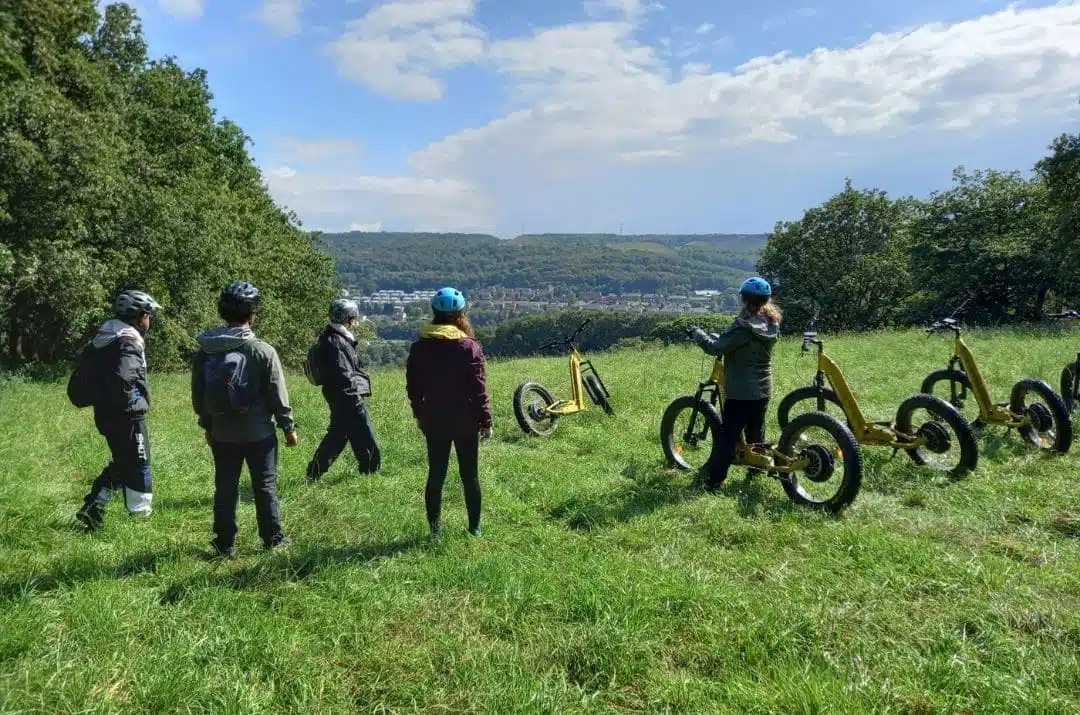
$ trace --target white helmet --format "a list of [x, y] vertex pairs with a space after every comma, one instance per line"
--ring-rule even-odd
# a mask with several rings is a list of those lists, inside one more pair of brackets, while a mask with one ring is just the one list
[[153, 316], [161, 307], [153, 297], [146, 292], [135, 290], [128, 290], [119, 294], [114, 301], [113, 310], [115, 316], [121, 319], [136, 319], [145, 314]]
[[360, 315], [358, 304], [352, 300], [343, 298], [332, 301], [329, 308], [329, 317], [331, 322], [336, 324], [343, 325], [350, 319], [358, 319]]

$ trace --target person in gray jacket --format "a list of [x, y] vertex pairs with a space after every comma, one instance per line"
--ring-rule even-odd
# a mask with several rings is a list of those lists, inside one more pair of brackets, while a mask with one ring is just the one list
[[360, 318], [359, 308], [354, 300], [338, 299], [331, 302], [329, 309], [329, 324], [319, 337], [316, 358], [319, 362], [322, 393], [329, 407], [330, 419], [328, 429], [307, 467], [308, 483], [318, 483], [341, 453], [346, 444], [350, 444], [361, 474], [377, 473], [381, 464], [381, 455], [365, 400], [372, 395], [370, 377], [367, 373], [356, 349], [357, 341], [350, 330]]
[[276, 483], [278, 442], [274, 422], [284, 433], [286, 445], [293, 448], [298, 441], [281, 362], [275, 349], [255, 336], [251, 326], [261, 304], [260, 292], [251, 283], [239, 281], [228, 284], [219, 298], [218, 311], [227, 326], [208, 330], [198, 337], [199, 349], [194, 356], [192, 376], [192, 405], [212, 451], [215, 465], [214, 536], [211, 546], [218, 556], [235, 555], [236, 519], [240, 472], [247, 462], [254, 494], [259, 534], [267, 550], [286, 546], [292, 542], [282, 529]]
[[152, 486], [150, 462], [150, 438], [146, 420], [151, 400], [146, 364], [144, 335], [150, 328], [151, 319], [161, 307], [153, 297], [143, 291], [129, 290], [117, 295], [113, 308], [114, 318], [102, 324], [79, 360], [86, 370], [76, 369], [69, 382], [68, 395], [81, 398], [77, 404], [93, 404], [95, 427], [106, 439], [112, 458], [94, 482], [75, 517], [90, 531], [103, 525], [106, 509], [116, 492], [122, 491], [129, 514], [148, 517], [152, 511]]
[[771, 356], [778, 337], [782, 314], [771, 299], [771, 285], [761, 277], [754, 277], [743, 282], [739, 289], [743, 305], [738, 318], [720, 335], [710, 335], [698, 327], [690, 329], [691, 336], [706, 353], [723, 358], [725, 370], [724, 389], [725, 399], [722, 414], [723, 427], [718, 458], [711, 468], [705, 484], [708, 491], [715, 491], [725, 480], [734, 458], [740, 432], [744, 433], [748, 444], [765, 442], [764, 426], [767, 408], [772, 389]]

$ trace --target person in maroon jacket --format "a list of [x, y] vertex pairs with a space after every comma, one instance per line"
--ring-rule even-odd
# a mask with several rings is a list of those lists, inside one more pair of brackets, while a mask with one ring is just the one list
[[456, 452], [460, 475], [464, 488], [470, 535], [480, 537], [481, 495], [478, 472], [479, 440], [490, 438], [492, 433], [492, 415], [490, 399], [486, 387], [486, 368], [484, 355], [465, 312], [465, 297], [455, 288], [443, 288], [432, 299], [433, 321], [422, 329], [419, 339], [411, 346], [406, 369], [406, 388], [417, 424], [426, 437], [429, 469], [425, 495], [426, 512], [432, 535], [438, 537], [442, 534], [441, 513], [442, 491], [448, 468], [451, 446]]

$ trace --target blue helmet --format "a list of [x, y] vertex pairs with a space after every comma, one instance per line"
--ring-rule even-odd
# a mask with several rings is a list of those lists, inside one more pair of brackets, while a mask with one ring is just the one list
[[437, 292], [431, 302], [431, 306], [434, 311], [444, 313], [453, 313], [463, 311], [466, 305], [466, 301], [464, 295], [457, 289], [450, 287], [445, 287]]
[[770, 297], [772, 293], [772, 289], [769, 283], [764, 279], [760, 277], [751, 277], [743, 282], [740, 286], [739, 291], [740, 295], [745, 296], [759, 298], [765, 298]]

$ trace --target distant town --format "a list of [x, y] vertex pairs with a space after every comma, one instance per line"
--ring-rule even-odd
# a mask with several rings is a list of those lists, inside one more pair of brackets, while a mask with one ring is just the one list
[[[587, 310], [607, 310], [636, 313], [700, 314], [733, 309], [737, 300], [735, 294], [717, 290], [697, 290], [685, 295], [631, 292], [621, 293], [583, 292], [568, 299], [555, 297], [555, 289], [551, 286], [542, 289], [528, 288], [506, 288], [498, 286], [468, 291], [471, 309], [477, 311], [519, 314], [535, 313], [571, 308]], [[380, 290], [371, 294], [362, 294], [350, 288], [344, 291], [345, 295], [357, 301], [363, 313], [370, 318], [378, 317], [403, 322], [426, 311], [435, 290]]]

